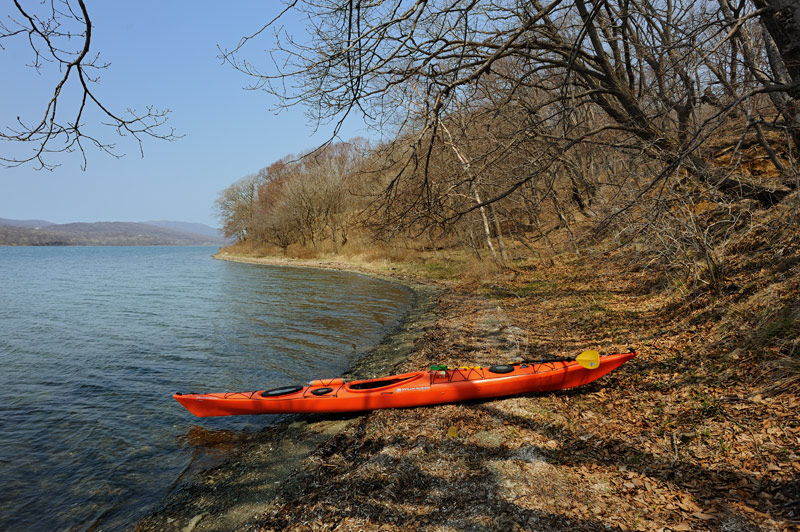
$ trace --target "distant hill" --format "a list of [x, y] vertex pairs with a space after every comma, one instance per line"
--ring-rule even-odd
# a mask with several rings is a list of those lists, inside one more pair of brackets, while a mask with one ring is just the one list
[[[0, 223], [0, 245], [60, 245], [64, 246], [75, 245], [99, 246], [162, 245], [221, 245], [225, 243], [224, 239], [217, 235], [199, 234], [195, 232], [180, 231], [148, 223], [114, 222], [53, 224], [46, 222], [39, 224], [31, 224], [35, 221], [19, 221], [2, 219], [5, 223]], [[199, 226], [211, 228], [200, 224], [187, 224], [197, 230]], [[8, 222], [22, 222], [15, 225]], [[181, 224], [179, 221], [170, 223]]]
[[37, 227], [44, 227], [48, 226], [55, 225], [54, 223], [42, 220], [16, 220], [10, 219], [0, 218], [0, 226], [5, 226], [28, 227], [34, 228]]

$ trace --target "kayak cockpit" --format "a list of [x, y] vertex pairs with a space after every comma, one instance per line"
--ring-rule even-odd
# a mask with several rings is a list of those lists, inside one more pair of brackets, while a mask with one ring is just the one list
[[286, 386], [269, 390], [263, 391], [260, 395], [265, 398], [276, 397], [294, 394], [303, 390], [304, 388], [303, 386], [295, 385], [293, 386]]
[[424, 372], [417, 372], [417, 373], [395, 376], [388, 378], [376, 379], [352, 382], [345, 385], [346, 389], [350, 391], [366, 391], [394, 387], [400, 384], [408, 382], [423, 376]]

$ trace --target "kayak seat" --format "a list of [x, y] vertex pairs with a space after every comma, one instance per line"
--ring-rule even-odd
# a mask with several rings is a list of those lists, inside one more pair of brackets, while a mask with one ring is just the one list
[[291, 394], [302, 390], [303, 386], [296, 385], [298, 386], [287, 386], [264, 391], [261, 394], [262, 397], [273, 397]]
[[311, 393], [316, 396], [321, 396], [329, 393], [333, 391], [333, 389], [329, 387], [322, 387], [324, 388], [320, 388], [312, 390]]
[[494, 365], [489, 367], [489, 371], [492, 373], [503, 374], [512, 372], [514, 370], [514, 366], [506, 364], [500, 365]]

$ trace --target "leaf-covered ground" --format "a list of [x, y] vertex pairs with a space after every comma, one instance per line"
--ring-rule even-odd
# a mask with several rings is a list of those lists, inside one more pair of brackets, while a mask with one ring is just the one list
[[641, 355], [598, 382], [575, 390], [483, 402], [368, 413], [316, 449], [280, 488], [268, 511], [255, 520], [259, 530], [496, 530], [500, 531], [679, 530], [755, 531], [800, 530], [800, 401], [797, 378], [798, 250], [792, 247], [762, 265], [744, 262], [730, 274], [730, 284], [716, 291], [688, 293], [680, 287], [663, 286], [659, 277], [611, 257], [578, 258], [537, 268], [535, 264], [489, 283], [449, 288], [440, 297], [438, 323], [430, 328], [398, 370], [416, 370], [432, 364], [487, 364], [552, 355], [573, 356], [590, 347], [606, 353], [636, 347]]

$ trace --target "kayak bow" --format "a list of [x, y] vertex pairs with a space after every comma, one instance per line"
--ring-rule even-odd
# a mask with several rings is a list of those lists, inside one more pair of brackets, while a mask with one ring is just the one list
[[484, 367], [445, 368], [437, 365], [429, 371], [420, 371], [374, 379], [346, 382], [341, 378], [315, 380], [304, 386], [289, 386], [270, 390], [249, 392], [190, 394], [176, 394], [172, 396], [193, 414], [200, 417], [257, 414], [316, 413], [355, 412], [386, 408], [412, 407], [500, 397], [536, 392], [545, 392], [577, 387], [594, 381], [614, 370], [638, 354], [632, 352], [596, 356], [596, 352], [586, 352], [573, 359], [522, 363]]

